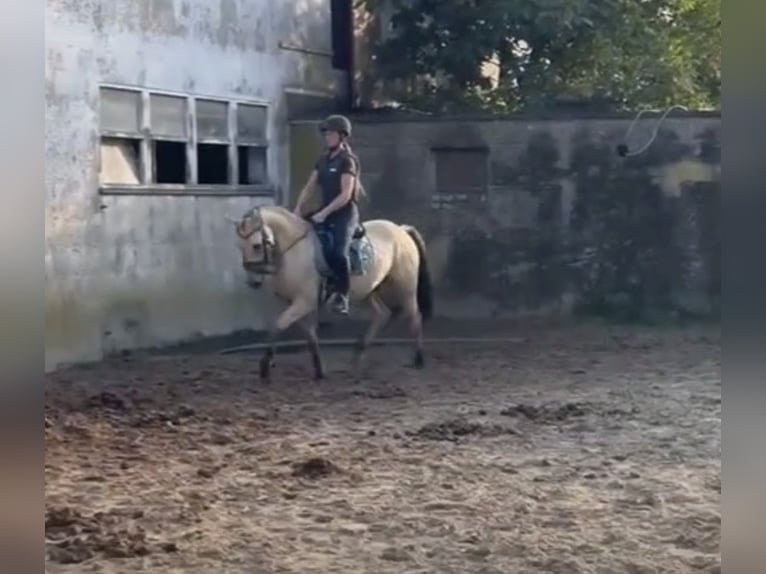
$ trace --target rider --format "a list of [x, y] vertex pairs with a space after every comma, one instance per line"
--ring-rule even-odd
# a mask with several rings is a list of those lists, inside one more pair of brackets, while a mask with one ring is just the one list
[[324, 137], [326, 151], [319, 157], [306, 184], [300, 194], [294, 212], [302, 217], [302, 207], [318, 183], [321, 194], [321, 208], [311, 216], [312, 223], [330, 235], [331, 240], [326, 259], [335, 276], [335, 293], [333, 309], [338, 313], [347, 314], [349, 310], [350, 273], [348, 256], [352, 236], [359, 222], [357, 203], [358, 178], [360, 163], [347, 144], [347, 139], [351, 134], [351, 124], [348, 118], [340, 115], [330, 115], [320, 124], [320, 130]]

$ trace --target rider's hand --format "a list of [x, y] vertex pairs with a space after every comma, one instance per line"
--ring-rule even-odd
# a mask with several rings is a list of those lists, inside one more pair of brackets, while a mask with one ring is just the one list
[[320, 224], [324, 222], [326, 218], [326, 216], [323, 211], [316, 212], [318, 213], [313, 214], [311, 218], [314, 223]]

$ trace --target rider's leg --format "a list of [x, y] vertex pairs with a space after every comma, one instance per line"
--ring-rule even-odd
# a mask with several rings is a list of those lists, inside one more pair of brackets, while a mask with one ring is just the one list
[[350, 279], [350, 271], [349, 252], [352, 236], [357, 224], [358, 219], [352, 216], [346, 221], [339, 221], [333, 227], [333, 231], [334, 235], [333, 240], [332, 266], [336, 280], [335, 281], [335, 302], [334, 309], [338, 312], [343, 314], [348, 313], [349, 301]]

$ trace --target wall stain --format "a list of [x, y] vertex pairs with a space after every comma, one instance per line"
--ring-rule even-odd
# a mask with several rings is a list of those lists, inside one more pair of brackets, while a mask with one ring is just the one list
[[[720, 293], [719, 216], [719, 121], [702, 120], [694, 140], [669, 128], [661, 130], [652, 146], [639, 156], [623, 159], [614, 152], [631, 120], [621, 122], [577, 121], [560, 130], [552, 121], [531, 122], [532, 129], [519, 130], [516, 121], [474, 122], [468, 130], [464, 121], [449, 121], [358, 124], [353, 143], [365, 167], [372, 164], [374, 177], [365, 182], [373, 198], [373, 216], [414, 223], [444, 253], [437, 293], [451, 301], [486, 301], [494, 314], [515, 314], [538, 310], [548, 312], [574, 310], [624, 320], [641, 321], [692, 315], [717, 316]], [[434, 195], [430, 164], [417, 155], [435, 144], [490, 147], [490, 190], [487, 203], [469, 201], [433, 208], [428, 198]], [[508, 133], [519, 133], [515, 140]]]

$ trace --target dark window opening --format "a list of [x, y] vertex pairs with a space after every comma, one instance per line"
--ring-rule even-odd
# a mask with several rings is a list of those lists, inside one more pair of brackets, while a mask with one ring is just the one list
[[331, 24], [332, 46], [332, 65], [334, 69], [345, 71], [351, 71], [353, 43], [353, 12], [351, 0], [331, 0]]
[[239, 182], [240, 185], [263, 185], [267, 184], [267, 161], [266, 148], [250, 146], [238, 146]]
[[220, 184], [229, 184], [229, 174], [228, 146], [224, 144], [197, 144], [197, 151], [198, 177], [198, 183], [211, 185]]
[[166, 141], [157, 140], [153, 142], [154, 152], [154, 159], [155, 181], [159, 184], [183, 184], [187, 183], [186, 143], [182, 142]]
[[436, 174], [436, 186], [437, 192], [448, 193], [466, 193], [475, 192], [482, 193], [486, 192], [489, 181], [489, 166], [488, 162], [489, 156], [488, 150], [481, 148], [442, 148], [434, 150]]

